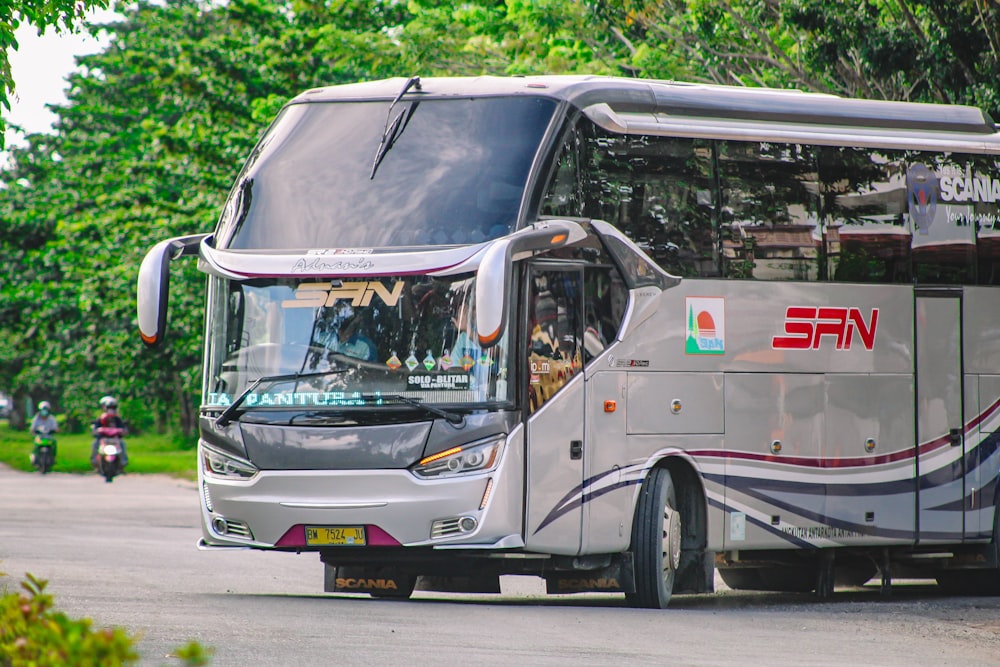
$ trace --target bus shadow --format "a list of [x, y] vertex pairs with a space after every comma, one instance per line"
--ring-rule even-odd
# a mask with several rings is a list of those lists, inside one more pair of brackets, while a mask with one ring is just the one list
[[[677, 611], [731, 610], [766, 611], [771, 608], [786, 610], [790, 607], [811, 608], [825, 606], [887, 605], [949, 599], [958, 600], [960, 596], [948, 595], [932, 583], [915, 583], [894, 585], [889, 596], [883, 596], [878, 583], [850, 589], [837, 589], [829, 599], [820, 599], [811, 593], [797, 593], [723, 590], [708, 594], [674, 595], [668, 609]], [[373, 598], [365, 594], [324, 593], [308, 594], [254, 593], [226, 594], [227, 598], [237, 597], [247, 599], [275, 598], [387, 604], [516, 607], [616, 608], [631, 609], [623, 594], [505, 594], [440, 593], [429, 591], [417, 591], [408, 599]], [[1000, 597], [976, 597], [975, 600], [1000, 609]]]

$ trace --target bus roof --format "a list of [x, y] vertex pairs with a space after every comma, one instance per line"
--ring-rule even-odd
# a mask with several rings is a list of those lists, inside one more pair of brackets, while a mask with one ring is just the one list
[[[756, 123], [810, 125], [858, 129], [957, 133], [985, 138], [998, 132], [990, 116], [978, 108], [967, 106], [855, 99], [793, 90], [698, 84], [668, 81], [584, 75], [580, 76], [466, 77], [421, 79], [421, 89], [412, 88], [408, 94], [427, 98], [532, 95], [564, 100], [581, 109], [603, 104], [615, 114], [649, 114], [660, 118], [746, 121]], [[396, 78], [312, 89], [295, 97], [291, 102], [386, 100], [395, 99], [408, 79]]]

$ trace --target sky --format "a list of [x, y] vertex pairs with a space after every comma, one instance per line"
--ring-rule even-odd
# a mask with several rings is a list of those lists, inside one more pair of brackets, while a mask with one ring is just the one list
[[[14, 33], [20, 48], [8, 52], [16, 88], [11, 100], [11, 110], [2, 109], [3, 118], [9, 124], [21, 125], [29, 132], [48, 132], [56, 117], [44, 105], [65, 103], [66, 77], [76, 68], [74, 57], [99, 51], [106, 43], [84, 34], [58, 33], [50, 27], [43, 36], [38, 36], [36, 27], [24, 24]], [[91, 21], [107, 21], [115, 18], [115, 14], [109, 10], [90, 14]], [[7, 145], [18, 143], [21, 135], [8, 129], [4, 135]]]

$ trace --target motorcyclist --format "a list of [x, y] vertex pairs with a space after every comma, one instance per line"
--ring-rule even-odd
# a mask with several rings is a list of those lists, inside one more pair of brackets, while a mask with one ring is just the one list
[[[103, 413], [92, 423], [92, 432], [94, 436], [91, 455], [91, 463], [98, 468], [98, 449], [100, 442], [99, 428], [120, 428], [123, 436], [127, 431], [126, 424], [118, 413], [118, 400], [111, 396], [104, 396], [99, 401]], [[119, 440], [121, 448], [121, 460], [122, 470], [128, 463], [128, 456], [124, 437], [120, 437]]]
[[[31, 427], [32, 434], [43, 437], [52, 436], [58, 431], [58, 424], [55, 418], [51, 413], [51, 404], [47, 401], [41, 401], [37, 407], [37, 411], [32, 420]], [[31, 461], [34, 465], [39, 445], [36, 439], [31, 456]], [[53, 436], [52, 443], [52, 455], [54, 461], [56, 453], [56, 444]]]

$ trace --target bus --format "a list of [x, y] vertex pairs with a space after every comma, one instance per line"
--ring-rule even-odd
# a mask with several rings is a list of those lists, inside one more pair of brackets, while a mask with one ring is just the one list
[[212, 232], [162, 240], [149, 250], [138, 273], [138, 327], [147, 345], [164, 344], [170, 261], [192, 255], [208, 278], [198, 474], [204, 549], [238, 547], [320, 555], [325, 591], [405, 598], [415, 590], [498, 593], [501, 575], [541, 576], [547, 593], [618, 592], [634, 607], [665, 608], [674, 594], [714, 592], [716, 573], [734, 589], [813, 592], [819, 597], [875, 579], [887, 595], [895, 578], [929, 578], [951, 591], [1000, 592], [1000, 484], [1000, 134], [986, 113], [971, 107], [851, 99], [805, 92], [593, 76], [400, 78], [311, 89], [289, 100], [249, 154]]

